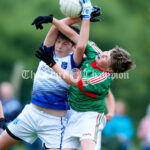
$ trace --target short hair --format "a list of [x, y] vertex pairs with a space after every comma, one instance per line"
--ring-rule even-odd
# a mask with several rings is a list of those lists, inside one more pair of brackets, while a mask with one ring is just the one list
[[[66, 40], [70, 41], [72, 44], [73, 45], [75, 45], [75, 43], [61, 32], [59, 30], [58, 34], [58, 38], [59, 37]], [[79, 25], [75, 24], [74, 24], [69, 27], [75, 31], [75, 32], [79, 34], [80, 33], [80, 29]]]
[[111, 57], [111, 61], [110, 68], [116, 73], [122, 73], [130, 69], [136, 68], [134, 67], [137, 66], [133, 63], [130, 57], [130, 54], [128, 52], [121, 48], [117, 46], [113, 49], [112, 50], [110, 56]]

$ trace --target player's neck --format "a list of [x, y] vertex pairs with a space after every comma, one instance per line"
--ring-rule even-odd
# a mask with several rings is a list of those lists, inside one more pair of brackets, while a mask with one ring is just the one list
[[100, 64], [98, 65], [97, 63], [96, 66], [102, 70], [104, 71], [102, 72], [108, 72], [108, 68], [104, 67]]

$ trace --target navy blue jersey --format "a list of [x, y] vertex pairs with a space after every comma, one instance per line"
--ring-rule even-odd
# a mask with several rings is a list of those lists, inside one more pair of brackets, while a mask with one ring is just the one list
[[[70, 87], [71, 86], [66, 83], [47, 65], [46, 64], [45, 62], [41, 61], [40, 62], [37, 71], [34, 78], [33, 88], [31, 102], [36, 105], [47, 108], [59, 110], [67, 110], [69, 109], [68, 96], [68, 92]], [[55, 55], [54, 50], [54, 45], [53, 47], [54, 59], [59, 66], [64, 69], [68, 72], [70, 72], [73, 68], [77, 67], [73, 59], [73, 54], [71, 54], [65, 57], [59, 57]]]

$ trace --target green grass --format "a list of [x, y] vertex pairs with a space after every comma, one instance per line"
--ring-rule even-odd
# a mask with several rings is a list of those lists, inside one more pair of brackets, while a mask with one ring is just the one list
[[20, 143], [13, 147], [14, 149], [15, 150], [26, 150], [25, 145], [24, 147], [23, 143]]

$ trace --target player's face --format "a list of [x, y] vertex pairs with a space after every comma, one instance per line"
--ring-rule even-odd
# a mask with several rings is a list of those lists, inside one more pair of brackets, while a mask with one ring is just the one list
[[56, 55], [61, 56], [59, 57], [63, 57], [66, 56], [70, 54], [72, 50], [72, 44], [69, 40], [63, 39], [59, 37], [58, 37], [55, 43], [55, 51]]
[[112, 69], [110, 67], [111, 60], [111, 56], [110, 55], [112, 50], [108, 51], [106, 51], [101, 53], [100, 56], [100, 57], [99, 59], [97, 55], [95, 59], [95, 60], [98, 67], [99, 67], [103, 70], [108, 72], [112, 72]]

